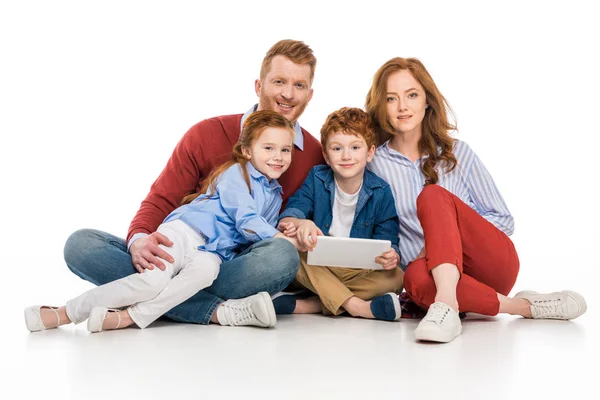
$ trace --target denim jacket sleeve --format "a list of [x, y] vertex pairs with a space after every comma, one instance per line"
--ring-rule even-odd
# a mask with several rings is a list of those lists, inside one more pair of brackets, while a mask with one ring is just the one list
[[315, 170], [313, 167], [300, 189], [297, 190], [289, 199], [286, 208], [279, 216], [279, 220], [286, 217], [291, 217], [301, 219], [308, 219], [312, 220], [314, 215], [315, 193], [314, 194], [315, 180]]
[[377, 213], [374, 226], [372, 239], [390, 240], [393, 248], [401, 258], [399, 247], [399, 220], [395, 205], [395, 201], [390, 188], [388, 185], [380, 189], [382, 191], [382, 195], [376, 209]]

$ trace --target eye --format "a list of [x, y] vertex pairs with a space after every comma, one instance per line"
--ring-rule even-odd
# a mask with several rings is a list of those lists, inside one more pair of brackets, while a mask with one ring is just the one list
[[304, 89], [305, 87], [306, 86], [302, 83], [298, 83], [297, 82], [296, 87], [300, 89]]
[[357, 150], [361, 148], [359, 145], [356, 145], [352, 146], [352, 148], [353, 150]]
[[273, 149], [273, 147], [271, 146], [265, 146], [264, 149], [269, 151]]
[[386, 99], [386, 100], [388, 103], [391, 102], [395, 101], [397, 99], [393, 96], [388, 96]]
[[280, 79], [275, 79], [273, 83], [278, 85], [283, 83], [284, 82]]
[[409, 94], [408, 97], [412, 99], [419, 97], [417, 96], [419, 95], [415, 92], [413, 92]]
[[291, 149], [286, 148], [286, 149], [281, 150], [284, 152], [288, 152], [287, 153], [291, 152]]
[[331, 150], [335, 151], [339, 151], [342, 149], [338, 146], [334, 147], [332, 147]]

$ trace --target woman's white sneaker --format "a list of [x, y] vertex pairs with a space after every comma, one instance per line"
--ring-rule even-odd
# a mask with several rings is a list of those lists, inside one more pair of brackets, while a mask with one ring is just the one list
[[462, 327], [458, 312], [446, 304], [441, 302], [435, 302], [430, 306], [428, 311], [415, 330], [415, 336], [417, 340], [424, 341], [428, 341], [444, 343], [449, 342], [462, 333]]
[[525, 299], [531, 303], [530, 309], [533, 319], [550, 319], [569, 320], [577, 318], [586, 312], [587, 306], [584, 297], [575, 292], [567, 290], [547, 294], [543, 294], [533, 291], [526, 290], [516, 294], [513, 298], [521, 298]]

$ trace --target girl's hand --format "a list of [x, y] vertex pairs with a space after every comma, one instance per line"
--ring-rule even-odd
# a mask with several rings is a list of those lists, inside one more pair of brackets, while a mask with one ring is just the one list
[[280, 221], [277, 227], [278, 230], [288, 237], [295, 237], [297, 233], [297, 229], [296, 225], [292, 222], [286, 222]]
[[386, 270], [390, 270], [395, 268], [399, 266], [400, 260], [399, 256], [394, 249], [390, 249], [377, 258], [376, 256], [375, 262], [379, 264]]
[[315, 225], [313, 221], [308, 220], [304, 220], [297, 226], [297, 238], [300, 245], [304, 248], [309, 251], [313, 250], [317, 243], [317, 236], [323, 236], [322, 231]]

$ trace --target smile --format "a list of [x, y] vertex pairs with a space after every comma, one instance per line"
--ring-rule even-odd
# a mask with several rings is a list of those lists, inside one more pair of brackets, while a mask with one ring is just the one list
[[289, 105], [284, 103], [276, 102], [278, 106], [284, 109], [292, 110], [291, 109], [295, 106], [293, 105]]
[[283, 167], [283, 165], [270, 164], [266, 164], [271, 168], [277, 170], [282, 169]]

